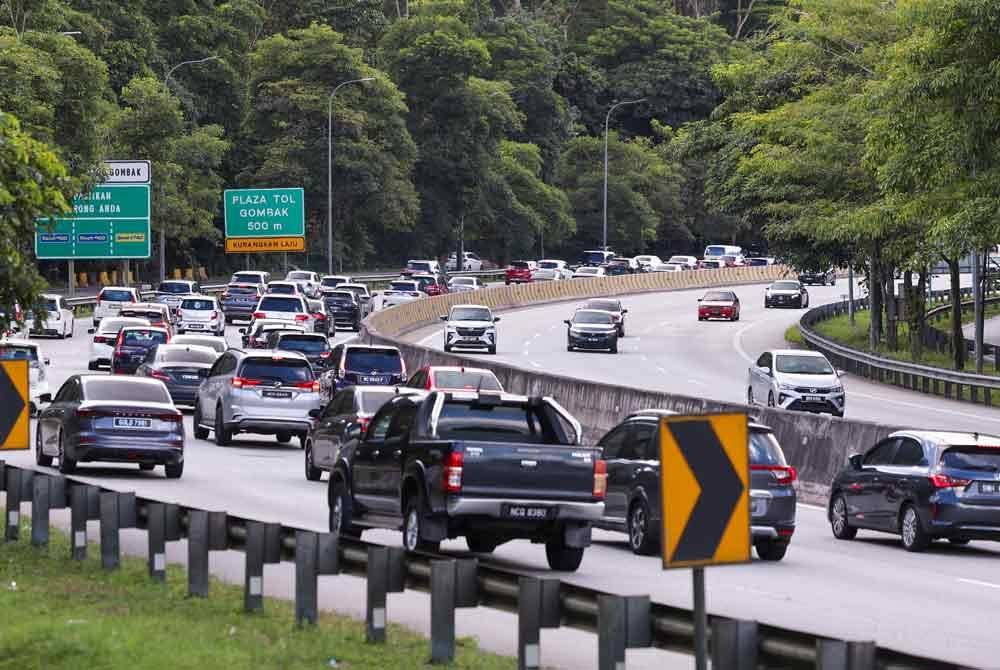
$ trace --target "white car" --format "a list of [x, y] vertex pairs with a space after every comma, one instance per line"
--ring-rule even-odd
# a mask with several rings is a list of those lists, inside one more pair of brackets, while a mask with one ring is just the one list
[[552, 269], [538, 268], [531, 273], [532, 282], [556, 281], [560, 281], [564, 279], [562, 273], [557, 270]]
[[320, 280], [319, 291], [338, 289], [341, 284], [348, 284], [352, 282], [352, 278], [345, 275], [323, 275]]
[[393, 280], [390, 284], [388, 289], [382, 292], [382, 309], [396, 306], [427, 297], [427, 294], [420, 290], [420, 282], [409, 280]]
[[541, 259], [537, 264], [539, 269], [554, 270], [560, 273], [562, 279], [569, 279], [573, 277], [573, 272], [567, 265], [566, 261], [555, 259]]
[[676, 273], [683, 272], [686, 268], [680, 264], [674, 263], [666, 263], [664, 264], [656, 264], [649, 267], [647, 271], [654, 272], [659, 272]]
[[182, 334], [174, 336], [169, 343], [176, 345], [185, 345], [205, 347], [213, 350], [218, 354], [224, 353], [229, 347], [226, 337], [203, 334]]
[[449, 292], [470, 292], [483, 288], [483, 284], [475, 277], [470, 277], [461, 276], [457, 277], [454, 277], [448, 282]]
[[497, 339], [496, 324], [501, 317], [494, 317], [488, 306], [469, 304], [453, 306], [447, 315], [443, 315], [439, 318], [445, 323], [443, 348], [445, 352], [449, 352], [456, 348], [463, 348], [485, 349], [491, 354], [496, 354]]
[[434, 260], [418, 260], [412, 259], [407, 261], [406, 267], [403, 274], [441, 274], [441, 270], [438, 261]]
[[225, 320], [223, 312], [215, 296], [185, 296], [177, 311], [177, 318], [176, 333], [181, 334], [187, 332], [210, 333], [221, 336], [225, 333]]
[[29, 381], [30, 413], [33, 417], [41, 404], [51, 402], [51, 393], [45, 368], [50, 364], [50, 360], [44, 357], [38, 344], [20, 339], [5, 339], [0, 341], [0, 361], [21, 360], [27, 360], [29, 365]]
[[662, 260], [659, 256], [653, 255], [639, 255], [634, 257], [634, 261], [638, 266], [641, 269], [645, 271], [650, 271], [650, 266], [663, 264]]
[[263, 271], [255, 271], [248, 270], [235, 272], [230, 279], [229, 284], [242, 283], [257, 284], [264, 288], [270, 281], [270, 273]]
[[30, 335], [46, 335], [61, 338], [73, 337], [75, 322], [74, 312], [67, 306], [64, 297], [54, 294], [44, 294], [40, 297], [45, 301], [47, 316], [36, 325], [34, 314], [30, 312], [25, 316], [25, 324]]
[[88, 333], [93, 335], [88, 366], [88, 370], [96, 370], [101, 366], [110, 366], [116, 340], [121, 329], [128, 326], [151, 326], [149, 319], [130, 317], [110, 317], [103, 320], [98, 327], [88, 329]]
[[808, 350], [773, 350], [762, 353], [755, 363], [749, 367], [747, 398], [748, 404], [819, 413], [829, 413], [842, 418], [845, 410], [845, 391], [841, 380], [842, 372], [834, 369], [822, 353]]
[[318, 274], [310, 271], [294, 270], [286, 273], [285, 281], [297, 283], [304, 287], [306, 294], [310, 297], [315, 298], [318, 294], [321, 282]]
[[693, 270], [698, 268], [698, 258], [694, 256], [682, 255], [673, 255], [667, 260], [667, 264], [678, 264], [688, 270]]
[[[463, 253], [463, 271], [473, 271], [477, 272], [482, 270], [483, 266], [483, 261], [478, 255], [473, 252], [467, 251]], [[456, 255], [454, 251], [450, 256], [446, 264], [446, 270], [453, 271], [457, 270]]]
[[119, 316], [120, 310], [124, 304], [140, 302], [140, 297], [136, 289], [127, 287], [108, 286], [103, 288], [98, 294], [93, 312], [93, 323], [96, 328], [104, 318]]
[[273, 281], [268, 283], [265, 288], [265, 293], [279, 295], [297, 295], [305, 297], [309, 297], [306, 292], [304, 285], [298, 282], [285, 280], [281, 281]]
[[167, 305], [172, 313], [177, 309], [182, 299], [186, 296], [199, 294], [201, 290], [199, 283], [195, 281], [187, 280], [167, 280], [160, 283], [156, 290], [155, 302]]
[[606, 277], [606, 273], [604, 267], [585, 266], [577, 269], [573, 274], [573, 278], [601, 278]]
[[315, 327], [315, 320], [306, 299], [300, 295], [269, 294], [261, 297], [253, 313], [253, 319], [275, 319], [299, 324], [308, 332], [313, 332]]
[[300, 324], [288, 321], [276, 319], [256, 319], [248, 327], [239, 329], [243, 346], [251, 348], [263, 348], [269, 333], [278, 330], [299, 332], [306, 333], [306, 329]]

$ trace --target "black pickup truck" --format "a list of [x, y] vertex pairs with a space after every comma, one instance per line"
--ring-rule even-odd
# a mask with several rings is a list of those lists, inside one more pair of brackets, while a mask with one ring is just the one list
[[328, 499], [331, 531], [357, 538], [366, 527], [402, 530], [404, 547], [410, 551], [435, 551], [442, 540], [464, 536], [471, 552], [488, 553], [504, 542], [519, 538], [545, 544], [549, 567], [563, 571], [576, 570], [591, 539], [591, 524], [603, 515], [607, 473], [598, 448], [579, 446], [580, 424], [552, 399], [481, 392], [434, 392], [422, 397], [400, 396], [392, 399], [373, 417], [364, 434], [357, 432], [342, 446], [331, 474]]

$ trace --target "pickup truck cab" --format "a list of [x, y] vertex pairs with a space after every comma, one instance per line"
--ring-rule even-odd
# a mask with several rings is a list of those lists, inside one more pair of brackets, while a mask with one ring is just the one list
[[555, 570], [576, 571], [591, 540], [591, 524], [603, 517], [607, 472], [598, 448], [579, 446], [581, 425], [553, 399], [492, 393], [433, 391], [423, 398], [402, 396], [391, 399], [374, 415], [363, 434], [357, 429], [343, 444], [331, 473], [328, 495], [331, 532], [357, 537], [367, 528], [402, 530], [404, 549], [434, 551], [442, 540], [464, 536], [471, 551], [487, 554], [506, 541], [524, 539], [545, 544], [548, 563]]

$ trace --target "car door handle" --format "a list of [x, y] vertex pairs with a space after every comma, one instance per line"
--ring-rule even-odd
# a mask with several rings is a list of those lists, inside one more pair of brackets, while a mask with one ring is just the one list
[[373, 450], [371, 453], [372, 458], [376, 458], [380, 456], [380, 450]]
[[400, 449], [398, 449], [393, 452], [394, 457], [397, 457], [401, 456], [402, 450]]

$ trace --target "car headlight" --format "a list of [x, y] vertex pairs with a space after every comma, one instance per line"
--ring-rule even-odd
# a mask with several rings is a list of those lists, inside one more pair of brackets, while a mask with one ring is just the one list
[[778, 388], [782, 390], [794, 390], [795, 387], [793, 385], [784, 383], [778, 383]]
[[844, 393], [844, 387], [842, 386], [836, 386], [831, 389], [831, 393], [837, 394]]

